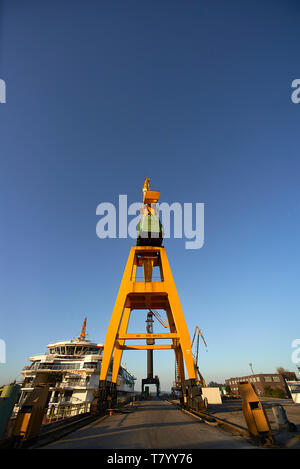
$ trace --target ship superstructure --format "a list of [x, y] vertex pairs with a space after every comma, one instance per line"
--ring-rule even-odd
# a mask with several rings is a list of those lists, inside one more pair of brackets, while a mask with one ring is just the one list
[[[20, 406], [28, 393], [32, 391], [37, 377], [47, 376], [51, 375], [53, 384], [49, 388], [49, 393], [46, 417], [51, 417], [62, 413], [62, 410], [69, 415], [75, 415], [81, 413], [88, 412], [97, 390], [99, 386], [99, 381], [104, 345], [90, 342], [86, 337], [85, 329], [86, 327], [86, 319], [85, 319], [80, 336], [68, 341], [55, 342], [47, 345], [48, 351], [44, 354], [32, 356], [28, 359], [32, 364], [23, 368], [22, 372], [24, 379], [21, 389], [21, 394], [18, 406]], [[120, 366], [117, 384], [117, 389], [119, 398], [134, 393], [134, 382], [136, 378], [123, 366]], [[109, 370], [109, 379], [111, 379], [112, 373], [112, 363]]]

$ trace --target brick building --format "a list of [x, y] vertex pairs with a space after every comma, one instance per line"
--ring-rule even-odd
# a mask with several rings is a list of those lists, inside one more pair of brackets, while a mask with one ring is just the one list
[[283, 391], [288, 398], [289, 394], [285, 380], [281, 374], [276, 373], [274, 374], [257, 374], [246, 376], [227, 379], [225, 381], [226, 386], [230, 386], [232, 393], [238, 395], [238, 382], [248, 382], [252, 383], [258, 396], [263, 396], [265, 393], [265, 388], [270, 387], [273, 389], [279, 389]]

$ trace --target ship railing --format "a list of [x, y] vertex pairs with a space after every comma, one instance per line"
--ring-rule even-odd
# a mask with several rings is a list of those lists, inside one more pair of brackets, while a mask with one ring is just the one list
[[26, 370], [32, 369], [32, 365], [28, 365], [23, 367], [23, 371]]
[[[73, 403], [66, 400], [62, 400], [58, 403], [54, 401], [50, 401], [46, 416], [45, 415], [44, 423], [50, 423], [58, 421], [81, 414], [88, 414], [91, 410], [91, 402], [87, 402]], [[138, 400], [138, 396], [134, 393], [132, 393], [122, 396], [118, 396], [117, 401], [117, 406], [121, 405], [121, 406], [134, 401], [134, 400]]]
[[74, 379], [76, 380], [72, 380], [60, 382], [56, 383], [55, 387], [58, 388], [78, 387], [89, 387], [89, 384], [91, 384], [84, 379], [77, 379], [79, 380]]
[[87, 413], [90, 411], [90, 402], [75, 403], [66, 403], [62, 402], [57, 405], [52, 405], [55, 403], [51, 403], [47, 413], [47, 423], [52, 423], [52, 422], [75, 416], [76, 415]]

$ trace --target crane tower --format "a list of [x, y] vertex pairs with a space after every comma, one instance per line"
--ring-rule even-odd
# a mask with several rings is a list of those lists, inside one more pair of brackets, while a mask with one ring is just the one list
[[[141, 209], [141, 216], [137, 229], [137, 244], [131, 248], [106, 335], [100, 376], [99, 391], [99, 409], [103, 410], [114, 405], [117, 396], [116, 383], [122, 356], [124, 350], [143, 350], [170, 349], [174, 350], [176, 364], [181, 384], [181, 403], [187, 407], [198, 409], [203, 406], [201, 387], [197, 384], [197, 380], [193, 357], [190, 337], [165, 249], [162, 245], [163, 237], [163, 230], [156, 205], [160, 197], [160, 192], [150, 190], [150, 179], [146, 177], [143, 188], [143, 203]], [[131, 311], [136, 310], [141, 312], [154, 310], [152, 309], [161, 309], [166, 312], [169, 332], [165, 333], [148, 333], [128, 334], [127, 329]], [[112, 374], [112, 381], [107, 381], [107, 375], [111, 361], [113, 359]], [[154, 343], [154, 339], [163, 339], [170, 343]], [[153, 278], [153, 271], [155, 267], [159, 274], [159, 278]], [[142, 281], [138, 281], [138, 271], [142, 271]], [[132, 340], [139, 342], [132, 344]]]

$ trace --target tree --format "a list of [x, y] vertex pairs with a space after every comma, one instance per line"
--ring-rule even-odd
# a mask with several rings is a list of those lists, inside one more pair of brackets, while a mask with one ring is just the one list
[[220, 389], [226, 386], [224, 385], [226, 384], [220, 384], [216, 382], [212, 381], [208, 384], [208, 387], [219, 387]]
[[266, 386], [264, 389], [264, 395], [265, 397], [282, 398], [286, 398], [286, 394], [285, 393], [282, 389], [274, 388], [270, 386]]
[[282, 367], [277, 367], [276, 371], [277, 373], [282, 375], [284, 379], [288, 381], [291, 380], [297, 380], [297, 378], [295, 372], [289, 371], [285, 369]]

